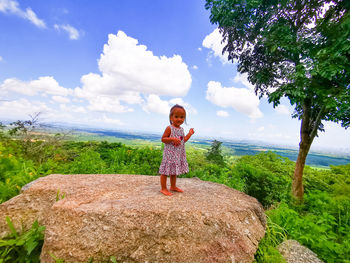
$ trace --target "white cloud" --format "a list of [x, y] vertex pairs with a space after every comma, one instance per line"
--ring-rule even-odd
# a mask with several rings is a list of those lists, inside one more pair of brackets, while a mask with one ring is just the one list
[[284, 105], [281, 104], [279, 105], [274, 109], [280, 114], [288, 115], [291, 114], [291, 113], [288, 107]]
[[32, 9], [28, 7], [25, 11], [20, 8], [18, 2], [14, 0], [0, 0], [0, 12], [2, 12], [6, 14], [13, 14], [28, 20], [32, 23], [38, 27], [42, 28], [46, 28], [46, 26], [45, 22], [41, 19], [39, 19]]
[[107, 124], [117, 125], [122, 126], [125, 124], [118, 119], [115, 119], [109, 118], [104, 115], [103, 116], [102, 118], [97, 120], [97, 121], [101, 121]]
[[68, 89], [61, 87], [57, 81], [53, 77], [49, 76], [39, 77], [39, 79], [26, 82], [13, 78], [6, 79], [0, 86], [0, 91], [3, 92], [13, 91], [24, 95], [33, 96], [39, 93], [42, 95], [45, 94], [64, 96], [68, 96], [67, 95], [72, 92]]
[[187, 115], [189, 114], [187, 113], [197, 114], [197, 110], [192, 106], [186, 102], [181, 98], [174, 98], [169, 101], [171, 106], [176, 105], [174, 104], [178, 104], [184, 107], [186, 111]]
[[128, 89], [146, 94], [151, 94], [175, 96], [185, 96], [190, 88], [191, 82], [191, 76], [188, 70], [188, 66], [183, 62], [181, 56], [175, 55], [170, 58], [163, 56], [160, 57], [154, 56], [152, 52], [148, 50], [146, 46], [138, 44], [137, 40], [128, 36], [120, 30], [117, 35], [110, 34], [108, 42], [104, 47], [104, 51], [99, 61], [99, 67], [104, 76], [108, 75], [115, 86], [110, 88], [122, 90]]
[[4, 60], [3, 59], [0, 55], [0, 62]]
[[147, 101], [145, 105], [143, 106], [143, 110], [144, 110], [149, 113], [152, 112], [159, 113], [164, 115], [168, 115], [170, 110], [170, 105], [168, 101], [161, 100], [159, 96], [154, 94], [152, 94], [147, 97]]
[[88, 99], [92, 104], [92, 100], [96, 98], [96, 96], [107, 96], [119, 101], [124, 101], [130, 104], [139, 104], [143, 102], [139, 92], [126, 90], [122, 90], [115, 88], [114, 79], [107, 75], [103, 76], [103, 77], [97, 74], [90, 73], [81, 77], [81, 81], [83, 84], [83, 88], [77, 88], [73, 91], [77, 97]]
[[198, 66], [194, 65], [191, 67], [195, 70], [199, 69], [198, 68]]
[[[182, 60], [181, 56], [175, 55], [169, 58], [164, 56], [160, 57], [153, 55], [152, 51], [147, 50], [147, 47], [139, 44], [137, 39], [132, 38], [128, 36], [120, 30], [117, 35], [110, 34], [108, 38], [108, 43], [104, 45], [103, 53], [101, 55], [98, 63], [101, 74], [89, 73], [81, 77], [82, 88], [75, 88], [75, 95], [88, 100], [90, 104], [89, 109], [98, 110], [102, 110], [110, 112], [124, 112], [130, 110], [119, 103], [123, 101], [129, 104], [140, 104], [144, 103], [141, 94], [148, 96], [146, 106], [143, 106], [144, 110], [149, 111], [161, 112], [159, 108], [153, 106], [154, 100], [161, 95], [174, 96], [185, 96], [190, 88], [192, 80], [188, 67]], [[97, 97], [110, 97], [112, 103], [115, 107], [101, 104]]]
[[185, 102], [182, 98], [175, 98], [168, 101], [164, 100], [161, 99], [158, 95], [152, 94], [147, 97], [147, 101], [146, 102], [143, 106], [143, 110], [149, 113], [153, 112], [165, 115], [169, 115], [170, 109], [173, 105], [178, 104], [184, 107], [188, 116], [189, 112], [191, 114], [197, 114], [197, 110], [189, 104]]
[[89, 98], [90, 105], [89, 103], [88, 109], [92, 111], [107, 112], [116, 113], [131, 112], [134, 110], [133, 109], [126, 106], [121, 105], [119, 100], [117, 99], [113, 96], [97, 96], [93, 98]]
[[72, 105], [68, 106], [65, 104], [60, 104], [59, 108], [60, 108], [61, 111], [65, 112], [74, 113], [72, 112], [77, 113], [87, 113], [87, 112], [84, 107], [80, 106], [78, 106]]
[[248, 115], [252, 119], [260, 118], [264, 115], [259, 109], [259, 100], [257, 96], [251, 90], [244, 88], [226, 87], [222, 87], [221, 82], [210, 81], [207, 86], [206, 99], [212, 103], [221, 107], [230, 107], [241, 113]]
[[260, 132], [264, 131], [265, 127], [263, 126], [262, 126], [258, 128], [259, 133]]
[[75, 40], [79, 39], [80, 35], [79, 31], [77, 29], [72, 26], [68, 24], [64, 25], [59, 25], [55, 24], [54, 27], [55, 29], [59, 31], [62, 30], [66, 31], [68, 33], [69, 37], [71, 40]]
[[198, 51], [202, 51], [202, 48], [200, 47], [199, 46]]
[[229, 117], [229, 113], [225, 111], [221, 110], [220, 110], [216, 112], [216, 115], [220, 117]]
[[66, 97], [58, 96], [52, 96], [52, 98], [53, 102], [64, 103], [69, 103], [70, 101], [71, 100]]
[[251, 84], [248, 80], [248, 74], [246, 73], [242, 74], [238, 73], [237, 74], [234, 79], [234, 82], [238, 83], [239, 82], [240, 82], [250, 90], [254, 91], [254, 85]]
[[223, 38], [221, 34], [220, 33], [218, 28], [217, 27], [214, 31], [205, 37], [202, 43], [202, 46], [206, 48], [211, 49], [214, 55], [215, 56], [219, 58], [221, 62], [225, 64], [228, 63], [228, 55], [226, 52], [223, 56], [222, 51], [226, 44], [224, 43], [222, 43]]
[[45, 113], [51, 111], [51, 109], [44, 103], [37, 101], [29, 101], [26, 99], [22, 98], [17, 100], [0, 102], [0, 117], [6, 119], [19, 119], [28, 118], [28, 116], [33, 114], [37, 112]]

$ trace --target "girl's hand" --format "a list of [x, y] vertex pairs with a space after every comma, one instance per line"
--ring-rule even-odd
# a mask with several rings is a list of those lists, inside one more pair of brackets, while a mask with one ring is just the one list
[[173, 143], [176, 147], [177, 146], [181, 144], [181, 140], [178, 138], [172, 138], [173, 139]]
[[195, 133], [193, 128], [192, 127], [189, 131], [189, 133], [191, 136]]

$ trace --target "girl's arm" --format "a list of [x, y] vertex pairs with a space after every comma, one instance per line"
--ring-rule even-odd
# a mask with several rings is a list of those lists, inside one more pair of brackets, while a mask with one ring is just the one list
[[168, 143], [166, 144], [173, 143], [175, 145], [179, 145], [181, 144], [181, 140], [178, 138], [170, 137], [171, 133], [171, 129], [169, 125], [165, 130], [162, 137], [161, 141], [164, 143]]
[[187, 142], [194, 133], [194, 129], [192, 127], [189, 131], [189, 133], [185, 136], [184, 141], [185, 142]]

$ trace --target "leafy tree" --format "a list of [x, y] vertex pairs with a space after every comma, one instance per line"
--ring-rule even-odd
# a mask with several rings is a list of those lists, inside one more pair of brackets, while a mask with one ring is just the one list
[[53, 135], [46, 133], [39, 129], [46, 126], [45, 124], [41, 123], [40, 119], [41, 111], [32, 115], [29, 115], [30, 119], [24, 121], [20, 120], [10, 123], [10, 128], [8, 134], [14, 138], [18, 139], [18, 142], [20, 142], [20, 147], [22, 150], [24, 155], [33, 160], [40, 163], [44, 162], [46, 159], [52, 157], [49, 155], [53, 153], [52, 149], [56, 148], [60, 145], [63, 138], [60, 133]]
[[298, 200], [302, 202], [304, 191], [302, 179], [306, 158], [312, 143], [319, 131], [324, 131], [323, 121], [332, 121], [340, 124], [345, 128], [350, 127], [350, 11], [350, 1], [344, 0], [311, 0], [307, 1], [297, 0], [206, 0], [206, 8], [211, 10], [210, 21], [218, 25], [226, 45], [222, 53], [227, 52], [229, 61], [238, 62], [237, 70], [241, 73], [247, 73], [249, 81], [254, 85], [256, 94], [268, 96], [268, 100], [275, 108], [280, 102], [281, 98], [286, 97], [295, 108], [292, 117], [301, 119], [299, 153], [296, 163], [292, 187], [292, 193]]
[[9, 134], [13, 136], [14, 135], [16, 135], [21, 134], [24, 138], [26, 140], [30, 140], [30, 137], [29, 137], [34, 130], [39, 126], [39, 118], [41, 113], [39, 112], [33, 115], [29, 115], [30, 119], [25, 121], [19, 120], [16, 121], [9, 124], [13, 127], [9, 130]]
[[5, 135], [4, 132], [5, 124], [4, 126], [2, 122], [0, 122], [0, 140], [4, 139]]
[[215, 140], [214, 140], [211, 145], [211, 147], [206, 154], [206, 158], [210, 161], [217, 164], [222, 165], [225, 163], [224, 160], [224, 158], [222, 154], [222, 148], [221, 150], [222, 144], [222, 142]]

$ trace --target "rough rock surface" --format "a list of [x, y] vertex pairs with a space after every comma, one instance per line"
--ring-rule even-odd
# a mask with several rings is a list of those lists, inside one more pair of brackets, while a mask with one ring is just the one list
[[220, 184], [202, 181], [195, 178], [177, 178], [177, 185], [185, 191], [168, 197], [159, 192], [160, 186], [158, 176], [129, 175], [62, 175], [56, 174], [41, 178], [23, 188], [21, 194], [0, 205], [0, 238], [9, 232], [4, 216], [9, 216], [19, 230], [22, 223], [25, 228], [29, 228], [35, 219], [46, 226], [44, 245], [41, 256], [41, 262], [54, 262], [48, 252], [68, 262], [87, 262], [90, 258], [96, 262], [105, 262], [113, 255], [120, 262], [252, 262], [260, 239], [264, 236], [266, 221], [263, 209], [256, 199], [245, 194]]
[[306, 247], [301, 245], [301, 244], [294, 240], [287, 240], [278, 246], [278, 249], [282, 255], [286, 260], [287, 263], [324, 263], [317, 256], [316, 254]]

